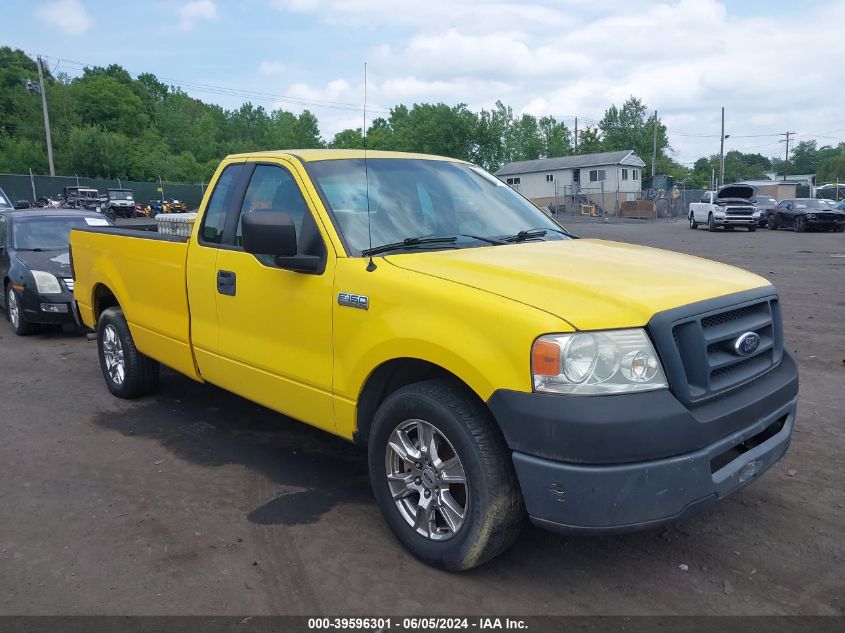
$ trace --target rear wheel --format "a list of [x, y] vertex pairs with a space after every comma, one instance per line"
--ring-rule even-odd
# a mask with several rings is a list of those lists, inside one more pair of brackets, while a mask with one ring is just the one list
[[130, 399], [149, 394], [157, 387], [160, 369], [158, 362], [146, 356], [137, 350], [126, 320], [121, 309], [117, 307], [112, 307], [103, 311], [97, 323], [97, 338], [101, 369], [108, 388], [114, 396]]
[[10, 283], [7, 288], [6, 293], [6, 309], [8, 318], [15, 334], [19, 336], [25, 336], [31, 334], [37, 330], [37, 325], [28, 321], [24, 314], [19, 295]]
[[716, 226], [713, 214], [711, 212], [708, 216], [708, 228], [709, 232], [715, 232], [716, 230]]
[[369, 437], [369, 468], [374, 494], [385, 519], [400, 542], [418, 558], [431, 565], [453, 571], [470, 569], [496, 556], [512, 544], [523, 526], [525, 513], [510, 453], [494, 421], [482, 403], [463, 387], [444, 380], [430, 380], [404, 387], [389, 396], [377, 411]]
[[691, 212], [689, 216], [689, 223], [690, 229], [694, 230], [698, 228], [698, 223], [696, 222], [695, 217], [693, 212]]
[[795, 232], [803, 233], [807, 231], [807, 224], [806, 220], [804, 216], [799, 215], [795, 217], [794, 224], [794, 228]]

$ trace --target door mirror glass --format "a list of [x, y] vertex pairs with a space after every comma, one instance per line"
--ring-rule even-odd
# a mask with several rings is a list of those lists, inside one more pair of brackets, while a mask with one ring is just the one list
[[241, 215], [244, 251], [256, 255], [270, 255], [276, 257], [294, 257], [297, 253], [297, 241], [295, 225], [291, 216], [287, 213], [275, 211], [256, 211]]

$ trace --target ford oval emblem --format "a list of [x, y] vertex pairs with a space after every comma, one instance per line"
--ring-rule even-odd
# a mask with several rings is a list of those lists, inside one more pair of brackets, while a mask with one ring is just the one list
[[752, 354], [760, 347], [760, 336], [755, 332], [746, 332], [738, 337], [734, 343], [734, 349], [737, 354], [744, 357]]

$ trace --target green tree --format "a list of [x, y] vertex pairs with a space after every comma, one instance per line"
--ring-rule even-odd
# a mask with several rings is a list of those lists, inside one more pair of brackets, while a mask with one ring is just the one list
[[816, 182], [820, 184], [830, 182], [845, 182], [845, 151], [824, 159], [818, 167]]

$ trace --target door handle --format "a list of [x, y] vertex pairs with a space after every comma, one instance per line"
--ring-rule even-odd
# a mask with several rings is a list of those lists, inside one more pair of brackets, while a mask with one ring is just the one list
[[236, 273], [231, 271], [219, 270], [217, 273], [217, 289], [218, 293], [230, 296], [235, 296], [236, 292]]

